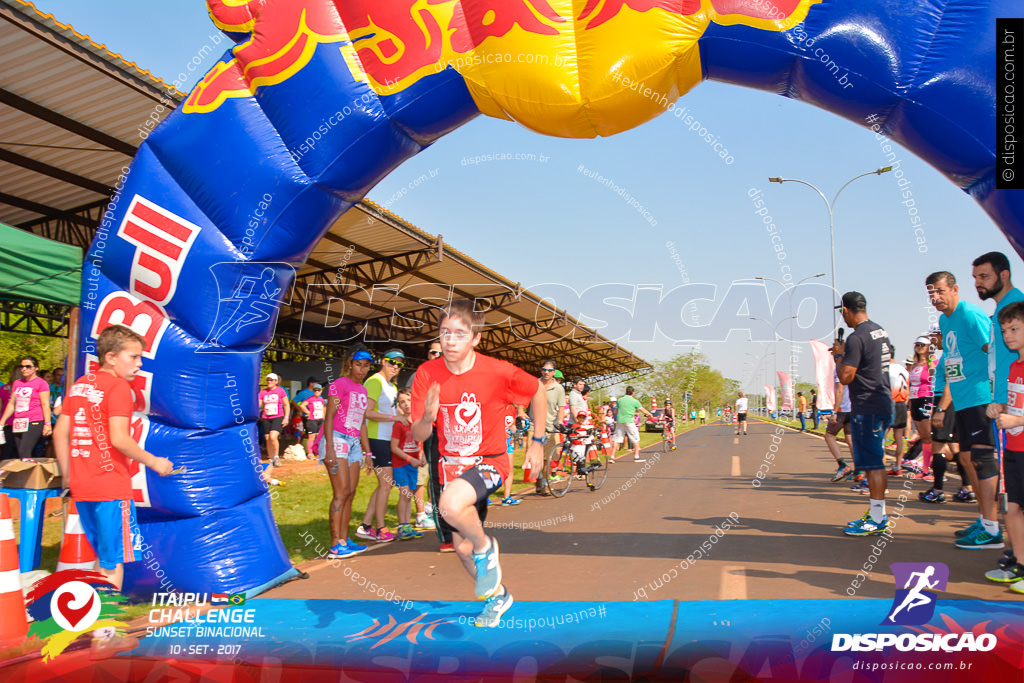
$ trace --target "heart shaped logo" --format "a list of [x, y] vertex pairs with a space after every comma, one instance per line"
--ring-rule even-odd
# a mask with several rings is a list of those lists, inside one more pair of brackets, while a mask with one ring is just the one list
[[464, 393], [460, 403], [455, 410], [455, 415], [456, 419], [463, 427], [468, 428], [475, 426], [480, 420], [481, 415], [480, 406], [476, 399], [475, 394]]
[[101, 602], [94, 588], [88, 584], [80, 581], [72, 581], [64, 584], [55, 591], [51, 599], [51, 614], [59, 626], [65, 630], [72, 631], [83, 631], [93, 624], [99, 616], [101, 609]]

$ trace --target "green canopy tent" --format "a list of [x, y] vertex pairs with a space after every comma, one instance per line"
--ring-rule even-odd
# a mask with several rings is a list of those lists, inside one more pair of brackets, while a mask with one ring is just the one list
[[[67, 336], [72, 347], [76, 342], [83, 253], [80, 247], [52, 241], [23, 230], [0, 223], [0, 330], [4, 331], [53, 337]], [[74, 378], [76, 353], [68, 353], [67, 378]]]
[[74, 307], [79, 304], [83, 255], [80, 247], [52, 241], [23, 230], [0, 223], [0, 298], [11, 301], [51, 303]]

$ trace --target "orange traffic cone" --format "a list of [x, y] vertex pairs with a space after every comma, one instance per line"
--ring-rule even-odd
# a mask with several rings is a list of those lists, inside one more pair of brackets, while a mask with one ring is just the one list
[[603, 431], [601, 438], [602, 448], [606, 456], [610, 458], [614, 455], [614, 451], [612, 445], [611, 438], [607, 431]]
[[0, 494], [0, 647], [11, 647], [24, 641], [28, 631], [28, 621], [20, 579], [18, 551], [8, 494]]
[[74, 499], [68, 501], [65, 517], [64, 534], [57, 566], [57, 572], [72, 569], [93, 569], [97, 558], [94, 550], [88, 541], [83, 529]]

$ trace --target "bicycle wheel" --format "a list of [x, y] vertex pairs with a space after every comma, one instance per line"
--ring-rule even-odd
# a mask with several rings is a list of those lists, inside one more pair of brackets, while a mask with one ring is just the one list
[[591, 492], [602, 487], [607, 477], [608, 467], [608, 459], [601, 448], [592, 448], [588, 454], [589, 461], [586, 467], [586, 482]]
[[548, 478], [548, 486], [552, 495], [556, 497], [563, 497], [568, 490], [574, 478], [574, 470], [572, 452], [571, 446], [566, 445], [560, 450], [554, 463], [553, 471]]

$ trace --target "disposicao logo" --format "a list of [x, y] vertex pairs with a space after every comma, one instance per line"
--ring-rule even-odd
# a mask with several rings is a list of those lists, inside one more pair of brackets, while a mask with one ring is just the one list
[[[919, 626], [927, 623], [933, 618], [937, 599], [936, 591], [945, 591], [949, 575], [948, 566], [942, 563], [895, 563], [890, 566], [893, 572], [897, 586], [892, 604], [881, 625]], [[899, 651], [941, 651], [945, 652], [974, 651], [989, 651], [995, 648], [998, 638], [993, 634], [975, 634], [969, 631], [961, 633], [897, 633], [833, 634], [831, 651], [882, 651], [892, 646]]]
[[128, 599], [121, 594], [99, 573], [86, 570], [66, 570], [47, 576], [36, 583], [27, 597], [27, 612], [34, 620], [28, 634], [46, 640], [46, 645], [42, 648], [43, 662], [60, 655], [78, 636], [106, 627], [125, 629], [128, 624], [115, 620], [123, 611], [122, 604]]

